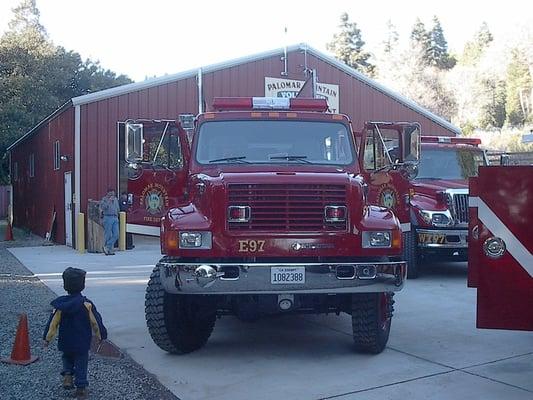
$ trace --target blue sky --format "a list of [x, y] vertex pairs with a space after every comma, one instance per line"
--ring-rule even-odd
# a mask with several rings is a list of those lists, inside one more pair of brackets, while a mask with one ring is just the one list
[[[503, 40], [510, 38], [522, 27], [533, 26], [533, 7], [530, 2], [515, 0], [500, 2], [467, 1], [450, 0], [443, 2], [421, 1], [347, 1], [343, 0], [311, 1], [270, 0], [266, 1], [225, 1], [117, 0], [36, 0], [41, 13], [41, 21], [55, 43], [79, 52], [82, 56], [100, 60], [103, 66], [128, 75], [135, 80], [176, 72], [281, 47], [285, 44], [305, 42], [320, 50], [325, 50], [325, 44], [330, 41], [339, 21], [340, 14], [344, 11], [349, 13], [351, 20], [356, 21], [361, 29], [369, 51], [375, 52], [384, 38], [386, 21], [390, 18], [404, 39], [408, 36], [417, 16], [430, 26], [433, 14], [440, 18], [451, 50], [461, 51], [466, 40], [470, 39], [483, 21], [487, 21], [495, 36]], [[18, 0], [2, 0], [0, 4], [0, 32], [4, 31], [11, 16], [11, 8], [18, 4]], [[284, 26], [288, 26], [288, 34], [284, 34]]]

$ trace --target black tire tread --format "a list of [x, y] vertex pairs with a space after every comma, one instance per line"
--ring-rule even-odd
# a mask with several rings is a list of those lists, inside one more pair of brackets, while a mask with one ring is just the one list
[[180, 299], [180, 295], [174, 295], [165, 292], [162, 286], [160, 276], [159, 267], [155, 267], [151, 274], [147, 287], [145, 297], [145, 316], [148, 330], [155, 344], [163, 350], [175, 354], [183, 354], [191, 352], [200, 348], [207, 342], [214, 328], [216, 317], [216, 309], [213, 309], [205, 315], [199, 314], [197, 318], [187, 320], [184, 315], [180, 315], [181, 308]]
[[[376, 354], [381, 353], [384, 349], [388, 340], [390, 329], [390, 322], [386, 332], [381, 331], [379, 324], [379, 310], [378, 305], [380, 293], [365, 293], [363, 294], [357, 294], [352, 296], [352, 329], [354, 345], [356, 350], [362, 352]], [[391, 319], [392, 315], [393, 293], [391, 293], [389, 309]]]
[[404, 232], [403, 236], [404, 248], [404, 258], [407, 263], [407, 279], [415, 279], [419, 277], [420, 271], [420, 260], [418, 254], [417, 247], [416, 232], [413, 226], [410, 232]]

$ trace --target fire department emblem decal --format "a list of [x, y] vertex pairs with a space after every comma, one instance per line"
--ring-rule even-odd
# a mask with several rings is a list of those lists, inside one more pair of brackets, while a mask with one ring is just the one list
[[383, 184], [380, 188], [378, 194], [378, 200], [380, 205], [387, 208], [394, 209], [398, 202], [398, 195], [394, 187], [387, 184]]
[[157, 214], [161, 214], [165, 208], [168, 208], [168, 193], [164, 186], [157, 183], [153, 183], [144, 188], [141, 198], [141, 205], [144, 205], [148, 213], [153, 215]]

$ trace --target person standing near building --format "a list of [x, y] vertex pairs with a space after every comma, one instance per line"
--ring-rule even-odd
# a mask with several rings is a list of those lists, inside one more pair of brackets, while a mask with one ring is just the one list
[[[128, 201], [128, 196], [126, 192], [122, 192], [120, 197], [119, 202], [120, 211], [123, 212], [127, 213], [128, 209], [129, 209], [130, 205]], [[133, 241], [133, 235], [130, 233], [126, 233], [126, 250], [129, 250], [134, 248]]]
[[115, 189], [110, 188], [100, 202], [100, 209], [103, 215], [104, 237], [105, 238], [104, 251], [105, 255], [114, 255], [114, 245], [119, 236], [119, 223], [118, 219], [119, 211], [120, 210], [118, 200], [115, 194]]

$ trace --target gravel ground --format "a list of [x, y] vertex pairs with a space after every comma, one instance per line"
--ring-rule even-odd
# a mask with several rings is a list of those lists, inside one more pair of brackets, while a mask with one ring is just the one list
[[[33, 355], [40, 356], [38, 361], [25, 367], [0, 363], [0, 400], [19, 400], [62, 399], [71, 398], [72, 391], [66, 391], [61, 386], [61, 354], [57, 349], [57, 339], [46, 351], [41, 345], [41, 339], [44, 327], [51, 311], [50, 301], [57, 296], [39, 280], [5, 249], [9, 247], [42, 245], [43, 239], [15, 230], [15, 242], [0, 242], [0, 358], [5, 358], [10, 356], [18, 323], [19, 314], [25, 312], [28, 316], [31, 350]], [[89, 362], [89, 399], [126, 399], [130, 400], [153, 399], [171, 400], [177, 398], [166, 389], [151, 375], [126, 355], [121, 359], [103, 357], [91, 354]], [[0, 238], [4, 236], [0, 225]]]

